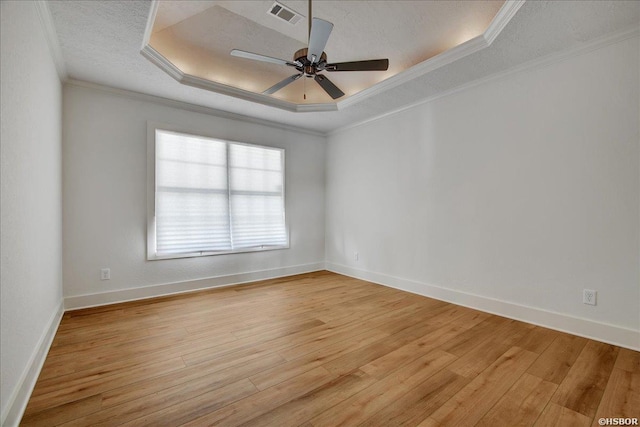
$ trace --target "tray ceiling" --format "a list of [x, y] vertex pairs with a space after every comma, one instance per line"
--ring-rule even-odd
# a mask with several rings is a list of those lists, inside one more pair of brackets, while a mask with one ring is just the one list
[[[279, 99], [245, 91], [247, 96], [199, 89], [200, 81], [180, 75], [179, 70], [173, 75], [160, 69], [140, 54], [142, 42], [152, 34], [148, 24], [154, 3], [148, 0], [57, 0], [43, 3], [51, 14], [47, 37], [54, 43], [59, 42], [61, 63], [66, 72], [61, 72], [61, 78], [67, 82], [117, 92], [129, 96], [133, 93], [152, 96], [151, 100], [211, 114], [303, 131], [325, 133], [366, 121], [462, 89], [471, 85], [535, 63], [542, 63], [616, 40], [637, 36], [640, 24], [640, 1], [628, 1], [526, 1], [501, 20], [503, 26], [490, 25], [484, 37], [478, 37], [435, 56], [335, 104], [315, 104], [332, 106], [333, 111], [298, 114], [308, 105], [287, 103]], [[378, 28], [390, 28], [401, 24], [391, 22], [387, 16], [372, 16], [370, 26]], [[279, 109], [261, 101], [262, 97], [282, 104]], [[173, 24], [184, 19], [177, 11]], [[335, 58], [332, 47], [326, 49], [330, 58]], [[178, 83], [178, 78], [187, 79], [188, 85]], [[396, 3], [378, 0], [363, 3]], [[403, 46], [395, 46], [394, 50], [401, 50]]]
[[[313, 80], [301, 78], [271, 96], [262, 95], [262, 91], [297, 72], [290, 67], [233, 57], [228, 54], [234, 48], [292, 61], [293, 53], [308, 45], [308, 1], [286, 0], [279, 2], [303, 17], [294, 25], [270, 14], [274, 0], [249, 1], [164, 1], [155, 3], [150, 19], [151, 30], [143, 50], [153, 61], [181, 83], [196, 84], [203, 88], [297, 111], [291, 104], [313, 106], [319, 110], [335, 109], [335, 102]], [[504, 0], [478, 1], [318, 1], [313, 3], [313, 16], [332, 22], [334, 27], [325, 50], [329, 63], [384, 58], [389, 58], [390, 66], [388, 71], [324, 72], [345, 94], [342, 101], [435, 56], [483, 34], [504, 4]]]

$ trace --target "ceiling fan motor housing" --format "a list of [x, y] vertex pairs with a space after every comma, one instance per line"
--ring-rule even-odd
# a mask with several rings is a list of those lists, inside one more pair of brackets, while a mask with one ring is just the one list
[[317, 71], [322, 71], [327, 61], [327, 56], [325, 52], [322, 53], [321, 57], [312, 64], [307, 58], [308, 48], [304, 48], [295, 52], [293, 60], [302, 64], [302, 66], [295, 68], [302, 72], [307, 78], [312, 78], [316, 75]]

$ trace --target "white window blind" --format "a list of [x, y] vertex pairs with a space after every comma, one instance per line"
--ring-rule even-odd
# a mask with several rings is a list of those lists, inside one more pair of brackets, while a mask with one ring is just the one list
[[284, 178], [282, 151], [253, 146], [236, 144], [229, 144], [229, 168], [231, 219], [232, 238], [234, 249], [241, 248], [247, 248], [266, 245], [277, 246], [282, 246], [287, 244], [284, 210], [283, 177]]
[[166, 131], [157, 129], [155, 144], [155, 254], [161, 257], [219, 253], [287, 247], [288, 243], [284, 205], [284, 150], [278, 149], [249, 145]]

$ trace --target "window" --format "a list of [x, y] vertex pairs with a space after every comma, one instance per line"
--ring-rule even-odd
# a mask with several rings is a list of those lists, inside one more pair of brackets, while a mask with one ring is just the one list
[[155, 129], [153, 152], [154, 171], [153, 182], [153, 207], [150, 213], [148, 259], [185, 257], [284, 248], [288, 247], [288, 236], [285, 221], [284, 182], [284, 150], [280, 149], [233, 142], [159, 129]]

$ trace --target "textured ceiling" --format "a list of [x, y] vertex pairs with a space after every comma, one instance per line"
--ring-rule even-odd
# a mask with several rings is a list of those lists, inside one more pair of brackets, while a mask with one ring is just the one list
[[[151, 6], [151, 1], [91, 1], [58, 1], [48, 2], [62, 50], [63, 57], [70, 78], [162, 97], [274, 122], [321, 132], [327, 132], [383, 114], [440, 94], [475, 80], [483, 78], [550, 54], [578, 47], [586, 42], [626, 29], [637, 28], [640, 21], [640, 1], [527, 1], [489, 47], [376, 94], [339, 111], [303, 113], [285, 111], [265, 105], [182, 85], [142, 56], [140, 51]], [[378, 16], [371, 26], [388, 25], [386, 16]]]
[[[294, 26], [268, 13], [274, 0], [254, 0], [250, 1], [159, 1], [151, 38], [150, 45], [184, 73], [253, 92], [259, 93], [297, 72], [290, 67], [229, 56], [229, 52], [234, 48], [292, 61], [294, 52], [308, 45], [308, 2], [304, 0], [282, 0], [282, 4], [304, 16]], [[356, 93], [483, 33], [503, 4], [504, 0], [494, 1], [472, 1], [316, 1], [313, 5], [313, 16], [332, 22], [334, 27], [325, 50], [329, 63], [384, 58], [390, 59], [389, 71], [324, 73], [348, 96]], [[298, 104], [334, 102], [318, 85], [305, 79], [300, 79], [271, 96]]]

